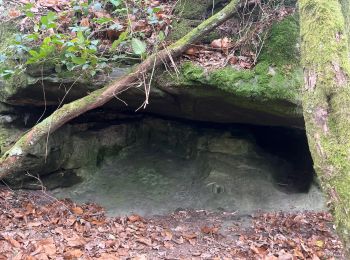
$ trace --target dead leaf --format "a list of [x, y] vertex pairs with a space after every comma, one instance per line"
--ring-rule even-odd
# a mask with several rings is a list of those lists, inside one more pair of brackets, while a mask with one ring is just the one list
[[193, 239], [197, 237], [197, 234], [193, 233], [187, 233], [183, 234], [183, 237], [187, 239]]
[[144, 20], [138, 20], [132, 23], [132, 27], [133, 31], [140, 31], [144, 29], [148, 26], [148, 23]]
[[142, 238], [138, 238], [136, 241], [142, 244], [144, 244], [148, 246], [152, 246], [152, 242], [151, 239], [147, 238], [140, 237]]
[[29, 222], [27, 225], [30, 227], [38, 227], [42, 225], [42, 223], [40, 222]]
[[238, 58], [235, 56], [233, 56], [228, 59], [230, 60], [228, 60], [231, 65], [234, 65], [238, 63]]
[[178, 244], [183, 244], [184, 242], [184, 240], [182, 236], [181, 236], [177, 239], [173, 239], [174, 242]]
[[8, 236], [4, 236], [5, 240], [7, 241], [13, 246], [17, 248], [20, 248], [21, 247], [20, 243], [13, 238]]
[[76, 259], [82, 256], [83, 254], [83, 252], [79, 249], [69, 249], [68, 251], [64, 253], [64, 258], [68, 260], [75, 259]]
[[35, 255], [35, 259], [38, 260], [49, 260], [48, 256], [44, 253], [40, 253], [40, 254]]
[[320, 259], [317, 255], [313, 255], [312, 258], [312, 260], [320, 260]]
[[59, 0], [39, 0], [38, 2], [41, 6], [46, 7], [53, 7], [59, 5]]
[[261, 257], [266, 255], [267, 254], [267, 250], [265, 248], [259, 247], [252, 245], [251, 245], [250, 249], [256, 254], [260, 256]]
[[169, 249], [173, 249], [174, 247], [174, 246], [171, 242], [165, 241], [163, 243], [165, 248]]
[[39, 241], [37, 244], [41, 246], [43, 250], [43, 252], [49, 256], [54, 256], [56, 253], [56, 248], [54, 240], [51, 236], [50, 238], [44, 239]]
[[73, 207], [72, 210], [73, 213], [78, 215], [82, 215], [84, 211], [83, 210], [81, 207]]
[[229, 45], [230, 40], [226, 37], [224, 37], [221, 41], [221, 47], [222, 49], [226, 49], [230, 46]]
[[134, 260], [147, 260], [148, 259], [146, 255], [144, 254], [140, 255], [137, 256], [132, 258]]
[[96, 259], [103, 260], [120, 260], [120, 257], [118, 255], [111, 253], [102, 253], [100, 257]]
[[169, 231], [165, 231], [163, 237], [164, 235], [164, 240], [167, 241], [171, 241], [173, 237], [173, 234]]
[[293, 260], [293, 255], [289, 253], [283, 253], [278, 256], [278, 260]]
[[208, 226], [204, 226], [201, 228], [201, 232], [205, 234], [217, 234], [219, 229], [218, 227], [213, 227], [215, 226], [210, 227]]
[[8, 12], [8, 16], [12, 18], [15, 18], [21, 15], [21, 12], [19, 10], [15, 9], [10, 9]]
[[90, 23], [88, 18], [84, 17], [86, 18], [82, 18], [80, 22], [80, 26], [86, 27], [90, 27]]
[[86, 242], [84, 238], [77, 236], [79, 235], [74, 235], [73, 237], [69, 238], [65, 238], [67, 241], [67, 245], [71, 247], [78, 247], [83, 246]]
[[133, 223], [139, 221], [141, 221], [142, 218], [138, 215], [130, 215], [129, 217], [128, 215], [128, 220]]
[[211, 42], [211, 47], [214, 48], [221, 49], [222, 44], [222, 40], [220, 39], [216, 39]]
[[320, 248], [323, 248], [324, 244], [324, 241], [320, 240], [317, 240], [315, 243], [316, 246]]
[[240, 67], [247, 69], [250, 69], [252, 66], [252, 64], [248, 62], [242, 60], [241, 59], [239, 63]]
[[229, 46], [230, 40], [226, 37], [225, 37], [221, 39], [216, 39], [211, 42], [211, 47], [217, 49], [227, 49]]
[[196, 55], [198, 52], [198, 48], [192, 47], [188, 49], [185, 51], [185, 54], [192, 56], [192, 55]]

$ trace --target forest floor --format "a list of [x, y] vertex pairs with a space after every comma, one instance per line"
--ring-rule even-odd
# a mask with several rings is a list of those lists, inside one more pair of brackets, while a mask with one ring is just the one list
[[259, 212], [253, 215], [241, 215], [237, 212], [210, 212], [202, 210], [178, 210], [172, 214], [144, 218], [137, 215], [118, 217], [106, 217], [104, 210], [100, 206], [92, 204], [78, 205], [68, 200], [58, 200], [47, 192], [41, 191], [15, 191], [0, 186], [0, 259], [103, 259], [107, 260], [120, 259], [276, 259], [282, 260], [307, 259], [343, 259], [341, 243], [335, 235], [331, 215], [326, 212], [273, 213]]

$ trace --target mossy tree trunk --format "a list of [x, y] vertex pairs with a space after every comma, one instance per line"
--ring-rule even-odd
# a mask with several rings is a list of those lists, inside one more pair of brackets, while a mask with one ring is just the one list
[[60, 127], [74, 118], [88, 111], [103, 105], [112, 99], [121, 92], [130, 87], [130, 85], [138, 81], [147, 72], [162, 64], [163, 62], [178, 56], [188, 48], [190, 44], [195, 42], [231, 17], [235, 12], [236, 6], [239, 0], [232, 0], [229, 4], [219, 12], [214, 15], [203, 22], [175, 43], [157, 53], [153, 54], [135, 68], [133, 72], [110, 84], [103, 88], [93, 92], [87, 96], [65, 105], [61, 108], [57, 110], [51, 115], [35, 126], [27, 133], [20, 138], [11, 149], [4, 154], [0, 160], [0, 179], [1, 179], [11, 174], [24, 172], [28, 171], [23, 164], [24, 159], [35, 145]]
[[350, 71], [348, 37], [346, 23], [341, 8], [341, 1], [344, 7], [344, 1], [334, 0], [300, 0], [300, 15], [302, 59], [305, 83], [303, 89], [303, 108], [308, 140], [314, 163], [314, 167], [319, 177], [324, 192], [328, 195], [329, 203], [335, 219], [338, 232], [344, 243], [346, 253], [350, 257], [350, 80]]

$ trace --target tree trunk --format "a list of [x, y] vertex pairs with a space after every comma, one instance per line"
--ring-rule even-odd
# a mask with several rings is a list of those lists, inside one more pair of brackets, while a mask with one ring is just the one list
[[[319, 177], [321, 185], [329, 200], [329, 205], [334, 216], [338, 232], [344, 243], [346, 254], [350, 257], [350, 85], [349, 81], [350, 73], [348, 38], [348, 33], [344, 17], [341, 8], [341, 3], [337, 0], [299, 0], [300, 12], [302, 63], [304, 69], [303, 110], [308, 140], [314, 163], [314, 167]], [[343, 3], [347, 1], [342, 0], [343, 7], [348, 5]]]
[[133, 72], [115, 81], [103, 88], [95, 91], [87, 96], [65, 105], [61, 108], [57, 110], [51, 115], [31, 129], [30, 131], [20, 138], [10, 150], [6, 152], [0, 160], [0, 179], [14, 173], [28, 170], [30, 169], [24, 169], [23, 160], [30, 151], [34, 145], [66, 123], [76, 117], [88, 111], [101, 106], [105, 104], [122, 91], [127, 89], [132, 84], [139, 80], [143, 74], [162, 64], [162, 62], [178, 56], [187, 49], [190, 44], [195, 42], [228, 19], [234, 14], [238, 0], [232, 0], [229, 4], [219, 12], [206, 20], [182, 38], [167, 48], [162, 50], [157, 53], [153, 54], [135, 68]]

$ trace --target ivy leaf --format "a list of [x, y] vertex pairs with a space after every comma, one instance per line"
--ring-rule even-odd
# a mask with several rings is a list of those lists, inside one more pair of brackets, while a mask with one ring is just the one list
[[36, 51], [34, 50], [30, 50], [28, 51], [31, 56], [34, 57], [38, 57], [39, 55], [40, 54]]
[[93, 45], [97, 45], [99, 42], [98, 38], [97, 40], [92, 40], [91, 43]]
[[81, 57], [77, 57], [76, 56], [72, 57], [72, 61], [76, 64], [78, 65], [82, 65], [86, 63], [86, 59]]
[[121, 3], [123, 1], [119, 0], [110, 0], [109, 2], [115, 6], [116, 7], [118, 7]]
[[66, 69], [67, 67], [68, 71], [72, 71], [75, 67], [73, 63], [67, 62], [66, 65]]
[[159, 42], [163, 42], [165, 39], [165, 35], [163, 31], [160, 31], [158, 35], [158, 38]]
[[132, 38], [132, 43], [131, 41], [133, 52], [137, 55], [141, 55], [145, 53], [146, 51], [146, 44], [145, 42], [140, 40], [137, 38]]
[[34, 13], [30, 11], [26, 11], [28, 12], [25, 12], [26, 16], [30, 18], [33, 18], [34, 17]]
[[115, 50], [122, 42], [126, 40], [128, 36], [128, 32], [126, 31], [122, 32], [119, 36], [118, 39], [114, 41], [111, 47], [111, 50]]
[[56, 28], [55, 19], [56, 21], [57, 17], [55, 13], [51, 11], [45, 16], [42, 16], [40, 20], [41, 23], [43, 28], [45, 29], [52, 28]]
[[83, 44], [85, 40], [85, 39], [83, 34], [80, 30], [77, 34], [78, 43], [81, 44]]
[[111, 18], [106, 17], [103, 17], [99, 18], [95, 18], [92, 20], [98, 24], [102, 25], [113, 21], [113, 19]]
[[113, 30], [117, 30], [117, 31], [122, 29], [124, 27], [122, 25], [118, 23], [115, 23], [111, 25], [110, 24], [109, 29]]
[[102, 10], [102, 6], [101, 3], [97, 2], [96, 1], [93, 5], [93, 9], [96, 11], [98, 11], [98, 12]]

